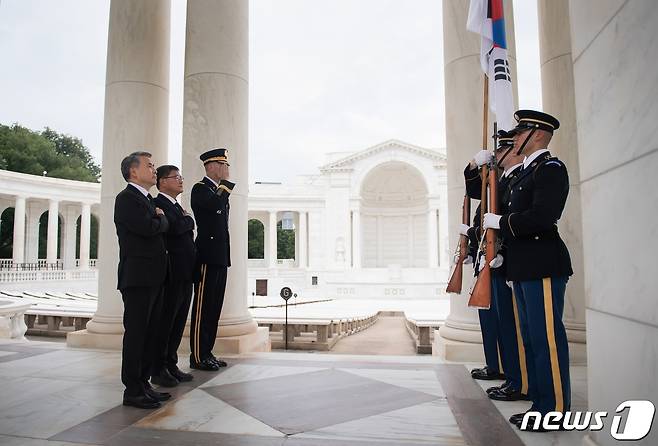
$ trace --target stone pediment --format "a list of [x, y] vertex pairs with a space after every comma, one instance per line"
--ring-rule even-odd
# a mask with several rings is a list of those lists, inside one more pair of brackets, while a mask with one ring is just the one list
[[392, 139], [377, 145], [355, 152], [331, 162], [320, 166], [320, 172], [326, 172], [347, 171], [352, 170], [353, 166], [362, 160], [384, 152], [408, 152], [427, 159], [432, 162], [435, 166], [445, 166], [446, 160], [446, 156], [442, 153], [434, 150], [421, 147], [397, 140]]

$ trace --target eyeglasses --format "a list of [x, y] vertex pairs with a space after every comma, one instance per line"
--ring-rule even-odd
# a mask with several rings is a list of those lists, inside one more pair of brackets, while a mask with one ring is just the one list
[[169, 176], [161, 178], [164, 179], [174, 178], [179, 181], [185, 180], [184, 179], [184, 177], [180, 175], [176, 175], [174, 176]]

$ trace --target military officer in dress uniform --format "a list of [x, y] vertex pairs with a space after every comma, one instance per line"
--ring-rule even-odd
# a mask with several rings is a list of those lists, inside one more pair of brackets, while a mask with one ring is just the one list
[[[525, 155], [523, 169], [510, 184], [508, 207], [501, 215], [486, 213], [484, 219], [484, 227], [498, 229], [507, 246], [507, 279], [512, 280], [526, 355], [529, 379], [535, 388], [531, 393], [532, 404], [531, 411], [537, 411], [543, 415], [551, 411], [564, 412], [570, 410], [570, 388], [568, 344], [564, 325], [562, 321], [565, 289], [568, 278], [573, 274], [569, 253], [558, 232], [557, 223], [564, 209], [569, 189], [569, 180], [566, 165], [548, 152], [548, 146], [554, 131], [559, 128], [559, 121], [549, 114], [531, 110], [519, 110], [514, 114], [518, 124], [513, 131], [515, 153]], [[515, 414], [509, 421], [520, 427], [524, 414]]]
[[229, 220], [229, 197], [235, 184], [227, 180], [229, 176], [228, 150], [223, 148], [214, 148], [200, 155], [200, 159], [204, 165], [206, 176], [193, 186], [191, 193], [191, 204], [197, 224], [197, 236], [195, 242], [197, 249], [197, 265], [194, 300], [191, 319], [191, 332], [190, 341], [191, 345], [190, 366], [194, 369], [216, 371], [227, 363], [215, 357], [212, 352], [216, 337], [219, 319], [224, 297], [227, 277], [227, 270], [230, 265]]

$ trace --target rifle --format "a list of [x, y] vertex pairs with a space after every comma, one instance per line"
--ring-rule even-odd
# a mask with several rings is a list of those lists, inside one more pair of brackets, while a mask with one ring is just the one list
[[[468, 236], [461, 234], [458, 246], [454, 256], [455, 260], [455, 267], [452, 273], [446, 289], [446, 293], [454, 293], [461, 294], [463, 271], [463, 263], [468, 254], [468, 245], [469, 243]], [[465, 194], [462, 209], [462, 223], [468, 225], [470, 224], [470, 198]]]
[[[483, 269], [479, 273], [475, 283], [471, 291], [468, 306], [485, 309], [489, 309], [491, 302], [491, 270], [490, 263], [494, 258], [496, 254], [495, 250], [496, 246], [497, 231], [491, 229], [487, 229], [482, 236], [482, 240], [478, 254], [478, 259], [482, 250], [485, 252], [485, 261]], [[481, 210], [481, 230], [483, 227], [484, 214], [490, 212], [494, 214], [498, 212], [497, 199], [498, 175], [495, 156], [491, 160], [489, 167], [483, 166], [483, 176]], [[494, 122], [494, 148], [497, 148], [497, 123]], [[487, 185], [489, 190], [489, 199], [488, 201], [486, 191]]]

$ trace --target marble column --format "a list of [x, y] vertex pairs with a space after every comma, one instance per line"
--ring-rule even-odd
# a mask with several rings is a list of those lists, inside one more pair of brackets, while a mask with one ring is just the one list
[[48, 264], [53, 264], [57, 262], [58, 258], [58, 250], [59, 240], [58, 233], [59, 211], [59, 202], [56, 200], [50, 200], [49, 203], [47, 232], [47, 253], [46, 260]]
[[85, 330], [69, 334], [67, 338], [68, 345], [88, 347], [121, 348], [123, 328], [122, 322], [123, 306], [120, 294], [116, 289], [117, 281], [118, 246], [113, 217], [115, 196], [127, 185], [120, 172], [121, 159], [135, 151], [146, 151], [152, 153], [152, 161], [157, 165], [167, 161], [168, 141], [169, 61], [170, 0], [112, 0], [110, 8], [106, 76], [102, 166], [99, 243], [99, 272], [98, 309]]
[[62, 257], [64, 269], [74, 269], [76, 261], [76, 224], [78, 213], [74, 206], [70, 205], [66, 205], [63, 210], [64, 216], [64, 226], [62, 242]]
[[361, 239], [361, 224], [360, 211], [356, 209], [352, 211], [352, 244], [353, 242], [352, 251], [352, 265], [354, 269], [362, 267]]
[[568, 283], [565, 299], [564, 320], [570, 345], [570, 356], [574, 362], [586, 362], [585, 335], [585, 299], [580, 182], [576, 116], [571, 39], [569, 28], [569, 17], [568, 0], [538, 0], [541, 78], [542, 82], [542, 106], [544, 111], [557, 117], [561, 123], [549, 146], [551, 153], [558, 157], [566, 163], [569, 172], [570, 186], [569, 196], [565, 210], [559, 222], [559, 230], [570, 251], [574, 273]]
[[277, 213], [274, 211], [269, 211], [268, 238], [268, 266], [271, 268], [276, 268], [277, 264]]
[[[581, 200], [586, 318], [588, 407], [610, 413], [603, 431], [588, 432], [584, 444], [617, 445], [621, 443], [610, 436], [610, 420], [620, 402], [632, 400], [658, 401], [658, 329], [656, 256], [658, 240], [656, 173], [658, 169], [658, 135], [655, 124], [658, 120], [658, 46], [654, 45], [658, 37], [658, 9], [652, 0], [605, 2], [593, 0], [574, 0], [569, 3], [569, 10], [576, 111], [579, 173]], [[653, 427], [641, 441], [624, 441], [628, 444], [658, 445], [658, 430], [654, 419]]]
[[245, 0], [188, 0], [184, 80], [183, 145], [182, 166], [188, 177], [202, 178], [203, 168], [198, 155], [212, 147], [223, 147], [228, 149], [231, 179], [236, 185], [231, 195], [231, 210], [229, 226], [231, 245], [231, 266], [228, 272], [227, 286], [221, 315], [217, 348], [219, 352], [238, 352], [259, 349], [269, 349], [268, 329], [260, 330], [248, 311], [247, 251], [248, 181], [248, 20], [249, 2]]
[[307, 268], [307, 212], [298, 212], [299, 232], [299, 253], [298, 268]]
[[18, 195], [15, 200], [14, 213], [13, 245], [13, 260], [14, 264], [25, 262], [25, 234], [26, 212], [26, 198]]
[[428, 242], [428, 268], [438, 268], [438, 245], [437, 222], [437, 210], [433, 207], [429, 207], [427, 215], [427, 228], [428, 234], [427, 238]]
[[25, 255], [26, 262], [33, 263], [38, 262], [39, 252], [39, 238], [40, 218], [43, 211], [42, 206], [37, 202], [30, 202], [27, 207], [26, 230], [25, 234], [26, 242], [26, 257]]
[[83, 270], [89, 269], [90, 244], [91, 214], [91, 207], [89, 203], [83, 203], [81, 211], [80, 236], [79, 268]]
[[[480, 65], [480, 36], [466, 30], [469, 3], [462, 0], [443, 0], [444, 55], [447, 160], [447, 175], [448, 225], [450, 245], [454, 250], [458, 239], [458, 226], [461, 222], [461, 209], [464, 193], [463, 169], [476, 151], [482, 148], [482, 120], [473, 117], [481, 117], [483, 113], [483, 100], [482, 96], [484, 75]], [[476, 310], [467, 306], [469, 288], [470, 266], [465, 266], [462, 294], [450, 294], [450, 312], [443, 327], [439, 331], [434, 343], [434, 353], [446, 359], [462, 361], [480, 361], [483, 357], [481, 334]], [[505, 5], [508, 51], [513, 82], [516, 86], [516, 66], [512, 3], [507, 1]], [[489, 130], [493, 132], [493, 126], [489, 124]], [[494, 117], [489, 113], [490, 122]]]

